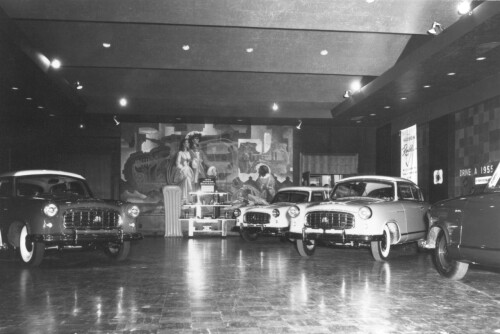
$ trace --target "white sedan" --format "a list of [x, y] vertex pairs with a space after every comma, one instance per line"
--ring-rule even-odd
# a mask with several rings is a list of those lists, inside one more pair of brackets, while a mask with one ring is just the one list
[[301, 203], [320, 202], [328, 199], [331, 188], [325, 187], [286, 187], [278, 191], [269, 205], [248, 207], [245, 211], [240, 214], [242, 217], [240, 225], [240, 232], [245, 241], [253, 241], [257, 239], [259, 235], [264, 235], [281, 236], [289, 230], [289, 217], [287, 217], [287, 212], [290, 207], [297, 203]]
[[288, 211], [291, 220], [290, 227], [287, 237], [295, 241], [299, 254], [306, 257], [313, 255], [318, 240], [333, 246], [338, 245], [354, 247], [365, 246], [370, 247], [374, 260], [383, 261], [389, 256], [391, 245], [416, 242], [425, 238], [428, 226], [427, 215], [429, 204], [425, 202], [421, 192], [417, 185], [406, 179], [394, 177], [369, 175], [352, 177], [341, 180], [335, 185], [329, 201], [318, 203], [305, 203], [292, 206]]

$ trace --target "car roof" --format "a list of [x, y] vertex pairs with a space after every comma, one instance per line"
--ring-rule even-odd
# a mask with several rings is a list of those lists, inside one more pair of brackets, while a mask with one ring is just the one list
[[286, 191], [330, 191], [333, 189], [331, 187], [327, 187], [309, 186], [296, 186], [294, 187], [287, 187], [281, 188], [277, 191], [279, 192]]
[[406, 182], [414, 184], [412, 181], [404, 178], [398, 177], [389, 176], [377, 175], [357, 175], [359, 176], [354, 176], [345, 178], [338, 181], [338, 183], [346, 181], [359, 180], [380, 180], [392, 182]]
[[16, 177], [22, 176], [41, 175], [59, 175], [72, 177], [81, 179], [85, 180], [86, 179], [82, 176], [78, 174], [63, 171], [49, 170], [23, 170], [19, 171], [15, 171], [1, 174], [0, 177], [5, 177], [9, 176]]

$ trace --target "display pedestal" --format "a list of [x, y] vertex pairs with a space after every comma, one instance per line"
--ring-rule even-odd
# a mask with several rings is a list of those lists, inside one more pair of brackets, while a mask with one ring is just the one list
[[187, 225], [187, 237], [193, 237], [197, 235], [219, 235], [222, 237], [227, 237], [227, 222], [233, 220], [226, 217], [226, 213], [221, 214], [222, 209], [230, 207], [230, 204], [224, 204], [227, 200], [227, 193], [211, 192], [198, 192], [194, 193], [190, 193], [192, 204], [188, 204], [182, 205], [182, 211], [180, 221], [182, 226]]

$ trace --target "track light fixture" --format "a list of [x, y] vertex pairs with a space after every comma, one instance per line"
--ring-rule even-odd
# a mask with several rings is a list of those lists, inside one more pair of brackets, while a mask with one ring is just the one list
[[343, 98], [349, 98], [351, 96], [351, 92], [350, 90], [346, 90], [343, 96]]
[[441, 24], [437, 22], [433, 22], [432, 28], [428, 30], [427, 33], [431, 35], [436, 35], [434, 36], [441, 34], [444, 30]]
[[302, 121], [300, 119], [299, 122], [297, 126], [295, 127], [299, 130], [300, 130], [302, 125]]
[[118, 126], [120, 123], [118, 120], [116, 115], [114, 115], [113, 118], [114, 121], [116, 126]]

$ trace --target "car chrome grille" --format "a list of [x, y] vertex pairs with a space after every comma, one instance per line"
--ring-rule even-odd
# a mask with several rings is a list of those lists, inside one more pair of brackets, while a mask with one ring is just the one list
[[112, 229], [118, 227], [119, 219], [119, 213], [115, 210], [107, 209], [103, 209], [91, 208], [89, 209], [74, 209], [65, 211], [63, 217], [64, 221], [64, 225], [66, 228], [87, 229]]
[[248, 213], [246, 213], [246, 223], [253, 224], [269, 224], [270, 220], [270, 215], [266, 213], [252, 212]]
[[318, 211], [316, 212], [311, 212], [306, 215], [306, 222], [305, 226], [310, 228], [319, 229], [333, 229], [338, 230], [349, 229], [354, 227], [355, 220], [353, 214], [341, 212], [323, 211]]

